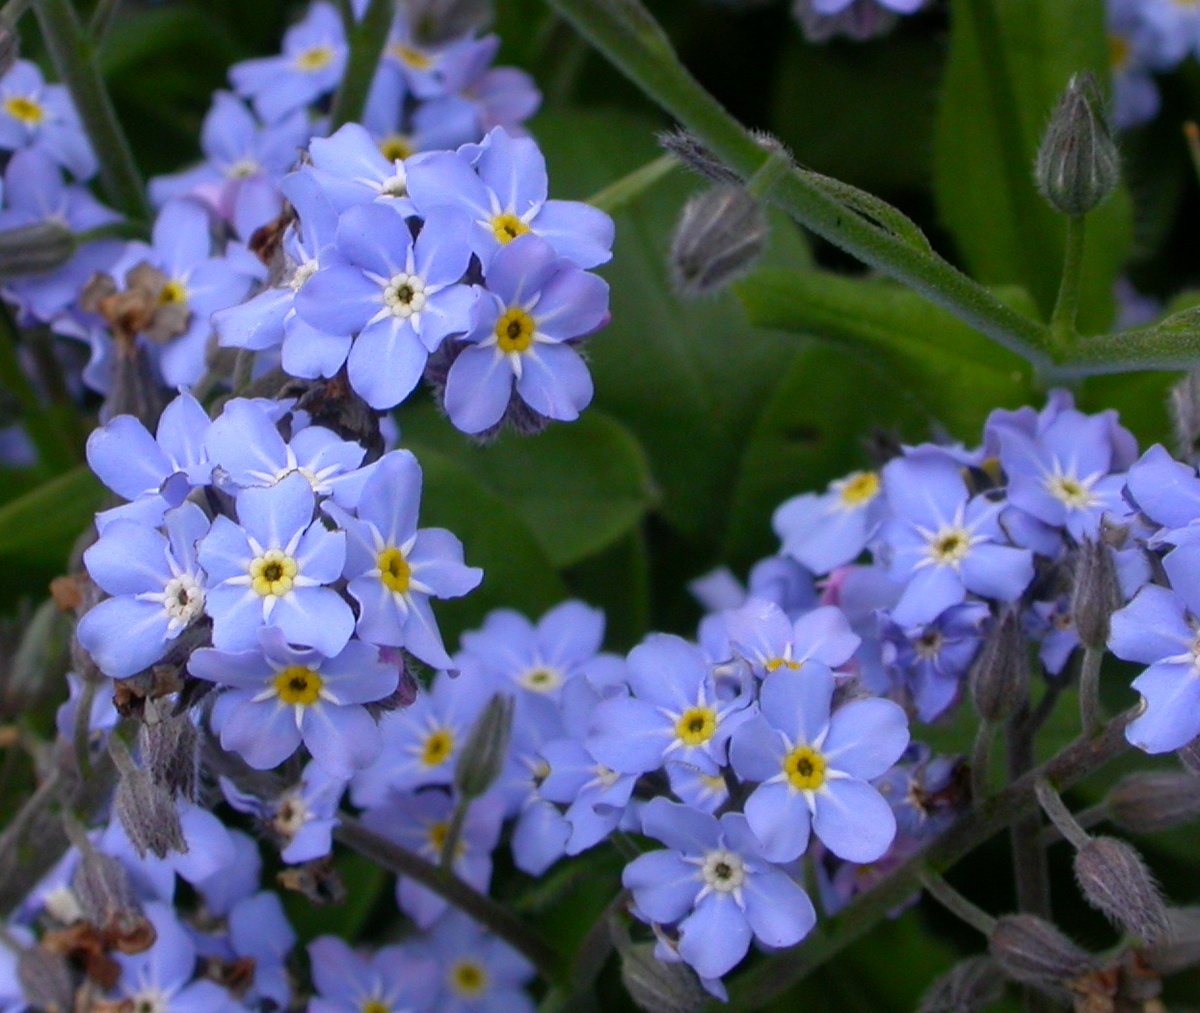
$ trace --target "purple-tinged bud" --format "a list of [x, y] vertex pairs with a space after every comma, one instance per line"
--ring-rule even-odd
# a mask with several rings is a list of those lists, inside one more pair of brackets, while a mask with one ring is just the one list
[[156, 941], [156, 930], [145, 914], [134, 892], [126, 869], [118, 860], [89, 848], [82, 855], [72, 879], [72, 890], [78, 903], [82, 917], [99, 929], [107, 944], [122, 953], [133, 954], [146, 951]]
[[1102, 912], [1115, 923], [1150, 944], [1164, 937], [1170, 929], [1166, 908], [1158, 888], [1140, 855], [1130, 844], [1112, 837], [1094, 837], [1077, 852], [1075, 859], [1075, 873], [1080, 889], [1088, 903]]
[[170, 697], [157, 700], [148, 699], [143, 712], [145, 720], [139, 731], [139, 746], [144, 765], [152, 781], [166, 791], [172, 799], [195, 800], [199, 777], [199, 761], [200, 739], [195, 725], [187, 712], [173, 714]]
[[514, 697], [510, 694], [497, 693], [492, 696], [469, 732], [454, 774], [454, 785], [461, 797], [468, 801], [480, 797], [489, 789], [501, 772], [507, 757], [514, 715]]
[[1059, 101], [1043, 136], [1035, 164], [1034, 174], [1038, 189], [1050, 205], [1060, 213], [1074, 217], [1086, 214], [1108, 197], [1117, 186], [1120, 176], [1119, 155], [1106, 120], [1098, 110], [1100, 102], [1094, 79], [1089, 73], [1073, 76]]
[[49, 952], [38, 946], [32, 946], [21, 951], [17, 961], [17, 972], [26, 1000], [32, 1008], [48, 1013], [70, 1013], [75, 1007], [75, 989], [68, 963], [63, 956]]
[[969, 675], [969, 684], [973, 702], [978, 713], [985, 720], [992, 723], [1002, 722], [1015, 713], [1027, 699], [1029, 683], [1028, 644], [1021, 626], [1018, 609], [1006, 606], [993, 624], [976, 658]]
[[756, 199], [741, 186], [724, 184], [702, 191], [690, 198], [683, 210], [672, 241], [670, 261], [675, 289], [682, 295], [693, 296], [721, 289], [750, 270], [763, 251], [768, 232], [766, 215]]
[[1062, 986], [1096, 967], [1092, 956], [1072, 942], [1050, 923], [1034, 915], [1017, 914], [1000, 917], [989, 940], [989, 951], [1007, 976], [1016, 981], [1037, 985]]
[[75, 235], [63, 225], [53, 221], [44, 221], [31, 225], [0, 231], [0, 277], [17, 277], [51, 272], [66, 263], [77, 250], [78, 244]]
[[124, 764], [119, 762], [120, 776], [113, 796], [113, 808], [135, 849], [142, 858], [149, 852], [163, 859], [171, 851], [186, 853], [188, 849], [174, 801], [167, 790], [154, 782], [146, 770], [133, 766], [126, 755]]
[[1123, 829], [1135, 833], [1150, 833], [1169, 829], [1192, 820], [1200, 816], [1200, 779], [1191, 774], [1168, 771], [1146, 771], [1128, 775], [1111, 790], [1106, 800], [1107, 811], [1111, 820]]
[[991, 957], [977, 956], [963, 960], [933, 982], [921, 1000], [917, 1013], [974, 1013], [987, 1008], [999, 1000], [1004, 990], [1005, 980], [1000, 968]]
[[712, 997], [703, 987], [697, 975], [687, 964], [680, 962], [665, 963], [656, 957], [652, 943], [639, 943], [620, 947], [620, 971], [623, 984], [636, 1005], [647, 1013], [697, 1013], [711, 1003]]
[[1080, 546], [1076, 557], [1070, 607], [1076, 630], [1084, 647], [1103, 651], [1108, 640], [1111, 615], [1122, 606], [1123, 602], [1112, 551], [1105, 542], [1085, 538]]

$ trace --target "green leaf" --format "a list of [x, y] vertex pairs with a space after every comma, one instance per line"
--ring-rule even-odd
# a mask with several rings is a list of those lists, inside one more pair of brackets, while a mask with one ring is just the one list
[[436, 602], [435, 611], [446, 643], [453, 644], [459, 633], [479, 625], [488, 611], [500, 607], [512, 608], [536, 617], [567, 596], [567, 591], [552, 564], [514, 507], [493, 493], [456, 460], [425, 447], [418, 454], [425, 475], [421, 518], [423, 525], [448, 528], [463, 541], [466, 563], [484, 568], [483, 584], [463, 598]]
[[[1044, 125], [1069, 77], [1088, 68], [1107, 81], [1108, 55], [1103, 5], [1097, 0], [954, 0], [950, 56], [943, 83], [935, 143], [935, 196], [940, 214], [974, 276], [987, 284], [1021, 284], [1031, 293], [1046, 318], [1053, 304], [1062, 267], [1065, 221], [1044, 203], [1034, 188], [1032, 166]], [[1099, 330], [1111, 323], [1113, 308], [1112, 284], [1128, 256], [1131, 232], [1129, 199], [1122, 189], [1086, 219], [1088, 229], [1079, 322], [1084, 329]], [[981, 11], [999, 25], [999, 38], [993, 37], [977, 17]], [[1003, 80], [988, 72], [998, 65], [1006, 72]], [[1013, 102], [1003, 101], [1006, 88]]]
[[[692, 537], [716, 535], [724, 526], [733, 473], [754, 417], [793, 353], [792, 339], [749, 326], [735, 300], [727, 294], [694, 302], [683, 302], [670, 290], [666, 261], [670, 234], [684, 199], [702, 184], [686, 173], [675, 173], [616, 214], [615, 259], [599, 271], [611, 284], [612, 323], [588, 341], [587, 352], [596, 387], [596, 406], [624, 423], [644, 444], [662, 497], [659, 510], [675, 528]], [[573, 110], [570, 117], [541, 116], [533, 126], [547, 155], [552, 191], [558, 196], [583, 198], [655, 157], [654, 121], [622, 114]], [[807, 263], [808, 253], [798, 230], [787, 224], [773, 230], [767, 261], [795, 266]], [[697, 569], [710, 561], [695, 560]]]
[[0, 510], [0, 559], [9, 560], [15, 559], [64, 566], [71, 546], [92, 523], [95, 511], [101, 508], [109, 495], [96, 477], [85, 465], [81, 465], [7, 503]]
[[432, 448], [452, 458], [519, 514], [555, 568], [573, 565], [606, 548], [635, 526], [655, 499], [648, 464], [641, 446], [623, 425], [591, 408], [574, 423], [554, 424], [533, 437], [507, 432], [486, 446], [468, 441], [428, 404], [401, 411], [400, 419], [405, 441], [423, 461], [424, 448]]

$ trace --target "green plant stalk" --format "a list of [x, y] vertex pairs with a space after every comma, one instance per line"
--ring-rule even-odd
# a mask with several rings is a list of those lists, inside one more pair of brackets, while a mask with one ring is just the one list
[[1084, 736], [1091, 736], [1103, 725], [1103, 719], [1099, 696], [1099, 679], [1103, 656], [1102, 649], [1089, 647], [1084, 650], [1080, 671], [1080, 688], [1079, 699], [1083, 732]]
[[346, 123], [358, 121], [362, 115], [370, 85], [386, 43], [395, 9], [394, 0], [371, 0], [363, 18], [349, 35], [349, 50], [344, 74], [334, 98], [330, 114], [331, 132]]
[[453, 874], [368, 829], [350, 815], [341, 813], [339, 826], [333, 831], [335, 839], [395, 874], [411, 878], [445, 899], [518, 950], [535, 966], [542, 977], [551, 984], [560, 983], [565, 979], [565, 963], [560, 953], [532, 928], [490, 897], [476, 890]]
[[985, 912], [951, 886], [940, 874], [929, 869], [924, 869], [920, 876], [920, 884], [928, 892], [944, 907], [965, 923], [971, 926], [988, 938], [994, 930], [997, 919]]
[[679, 163], [672, 155], [664, 155], [642, 166], [595, 193], [585, 202], [609, 214], [613, 214], [643, 194], [668, 174]]
[[88, 37], [92, 45], [98, 49], [103, 43], [112, 24], [114, 18], [123, 0], [98, 0], [88, 24]]
[[1086, 778], [1124, 753], [1129, 747], [1124, 737], [1125, 726], [1136, 715], [1136, 707], [1115, 718], [1095, 738], [1078, 740], [994, 796], [977, 802], [977, 806], [867, 892], [861, 895], [815, 931], [802, 945], [766, 960], [730, 984], [731, 1006], [711, 1005], [712, 1012], [760, 1009], [859, 939], [921, 887], [921, 875], [927, 868], [941, 873], [1013, 822], [1015, 818], [1037, 811], [1035, 784], [1040, 776], [1062, 791]]
[[1085, 216], [1068, 216], [1063, 266], [1060, 284], [1050, 323], [1050, 330], [1056, 348], [1064, 354], [1070, 354], [1078, 339], [1076, 320], [1083, 266], [1083, 255], [1085, 244]]
[[[768, 198], [803, 225], [869, 265], [907, 285], [1039, 368], [1052, 367], [1048, 328], [1005, 305], [984, 288], [943, 260], [868, 222], [795, 171], [786, 173], [774, 186]], [[619, 69], [743, 178], [750, 178], [772, 156], [694, 80], [676, 57], [658, 26], [635, 0], [547, 0]]]
[[34, 0], [34, 6], [46, 45], [59, 77], [66, 83], [99, 162], [101, 183], [111, 204], [128, 217], [150, 222], [154, 216], [127, 140], [120, 126], [95, 58], [95, 51], [69, 0]]
[[0, 27], [13, 29], [21, 17], [31, 5], [32, 0], [7, 0], [0, 9]]

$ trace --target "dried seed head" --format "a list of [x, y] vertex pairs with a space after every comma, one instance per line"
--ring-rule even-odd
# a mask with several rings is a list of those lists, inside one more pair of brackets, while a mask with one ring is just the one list
[[708, 1005], [712, 998], [705, 990], [695, 972], [685, 963], [665, 963], [656, 957], [652, 943], [640, 943], [620, 947], [620, 968], [622, 980], [630, 996], [639, 1008], [649, 1013], [697, 1013]]
[[1094, 968], [1095, 964], [1091, 956], [1063, 935], [1055, 926], [1033, 915], [1017, 914], [999, 918], [989, 941], [990, 953], [1008, 977], [1020, 982], [1038, 985], [1062, 986]]
[[997, 618], [976, 658], [969, 675], [970, 692], [977, 711], [987, 722], [1001, 722], [1011, 716], [1027, 700], [1029, 681], [1028, 647], [1017, 609], [1007, 606]]
[[975, 1013], [998, 1001], [1004, 990], [1004, 976], [996, 962], [990, 957], [976, 956], [962, 961], [934, 981], [921, 1000], [917, 1013]]
[[1070, 607], [1080, 640], [1085, 647], [1102, 650], [1108, 641], [1110, 616], [1122, 606], [1122, 597], [1111, 549], [1103, 542], [1085, 538], [1079, 548], [1076, 560]]
[[491, 698], [470, 731], [454, 774], [455, 787], [463, 799], [472, 800], [481, 796], [489, 789], [499, 775], [506, 760], [513, 722], [514, 699], [511, 694], [496, 693]]
[[1117, 825], [1131, 832], [1140, 833], [1154, 832], [1172, 828], [1200, 816], [1200, 779], [1191, 774], [1169, 771], [1145, 771], [1129, 775], [1116, 785], [1108, 795], [1106, 804], [1109, 816]]
[[139, 730], [140, 751], [151, 780], [166, 791], [172, 799], [182, 798], [191, 801], [195, 799], [199, 776], [199, 734], [188, 713], [171, 714], [171, 700], [165, 698], [161, 700], [148, 700], [144, 712], [146, 720]]
[[1158, 888], [1140, 855], [1130, 844], [1112, 837], [1094, 837], [1078, 851], [1075, 860], [1075, 873], [1080, 889], [1088, 903], [1105, 914], [1115, 923], [1150, 944], [1166, 936], [1169, 926], [1166, 908]]
[[157, 936], [153, 925], [146, 917], [133, 891], [128, 874], [122, 864], [113, 858], [90, 849], [83, 852], [72, 880], [72, 888], [83, 918], [98, 928], [108, 944], [120, 952], [129, 954], [142, 952], [152, 946]]
[[723, 184], [695, 194], [684, 207], [673, 237], [670, 260], [675, 288], [681, 295], [694, 296], [723, 288], [752, 267], [764, 248], [768, 232], [767, 218], [756, 199], [740, 186]]
[[113, 807], [129, 839], [142, 858], [149, 852], [163, 859], [171, 851], [186, 853], [188, 849], [174, 801], [167, 790], [154, 782], [145, 769], [133, 767], [122, 772], [114, 793]]
[[1120, 173], [1119, 155], [1105, 118], [1098, 110], [1100, 100], [1094, 79], [1089, 73], [1071, 77], [1045, 131], [1035, 164], [1034, 175], [1039, 190], [1054, 209], [1065, 215], [1080, 216], [1093, 209], [1112, 193], [1119, 181]]

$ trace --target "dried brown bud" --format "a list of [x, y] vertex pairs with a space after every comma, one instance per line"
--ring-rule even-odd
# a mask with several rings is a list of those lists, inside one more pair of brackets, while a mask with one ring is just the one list
[[146, 917], [134, 893], [127, 872], [122, 864], [110, 856], [89, 850], [83, 852], [72, 881], [72, 888], [84, 919], [97, 927], [108, 945], [122, 953], [130, 954], [142, 952], [152, 946], [157, 936], [153, 925]]
[[1129, 843], [1110, 837], [1094, 837], [1079, 850], [1075, 858], [1075, 870], [1077, 881], [1086, 900], [1117, 924], [1149, 943], [1153, 943], [1167, 935], [1169, 925], [1165, 905], [1154, 881], [1139, 853]]
[[639, 1008], [649, 1013], [698, 1013], [713, 999], [702, 986], [695, 972], [685, 963], [665, 963], [655, 956], [653, 943], [641, 943], [620, 947], [621, 978], [630, 996]]
[[934, 981], [921, 1000], [917, 1013], [975, 1013], [998, 1001], [1004, 989], [1004, 975], [991, 957], [977, 956], [962, 961]]
[[987, 721], [995, 723], [1005, 721], [1027, 700], [1029, 681], [1028, 646], [1021, 626], [1018, 609], [1006, 606], [995, 621], [976, 658], [969, 675], [969, 686], [977, 712]]
[[989, 950], [1004, 972], [1014, 980], [1030, 984], [1062, 986], [1094, 968], [1095, 964], [1092, 957], [1062, 934], [1055, 926], [1029, 913], [1003, 916], [998, 920], [989, 941]]
[[1110, 616], [1122, 606], [1122, 597], [1111, 549], [1103, 542], [1085, 538], [1079, 548], [1075, 568], [1070, 608], [1080, 640], [1084, 647], [1103, 650], [1108, 640]]
[[1192, 820], [1200, 815], [1200, 779], [1191, 774], [1168, 771], [1145, 771], [1129, 775], [1116, 785], [1108, 795], [1106, 802], [1109, 817], [1120, 827], [1134, 833], [1147, 833], [1169, 829]]
[[288, 867], [278, 873], [276, 878], [278, 883], [286, 889], [298, 892], [312, 903], [321, 906], [342, 904], [346, 897], [346, 889], [336, 869], [331, 863], [329, 855], [303, 864]]

